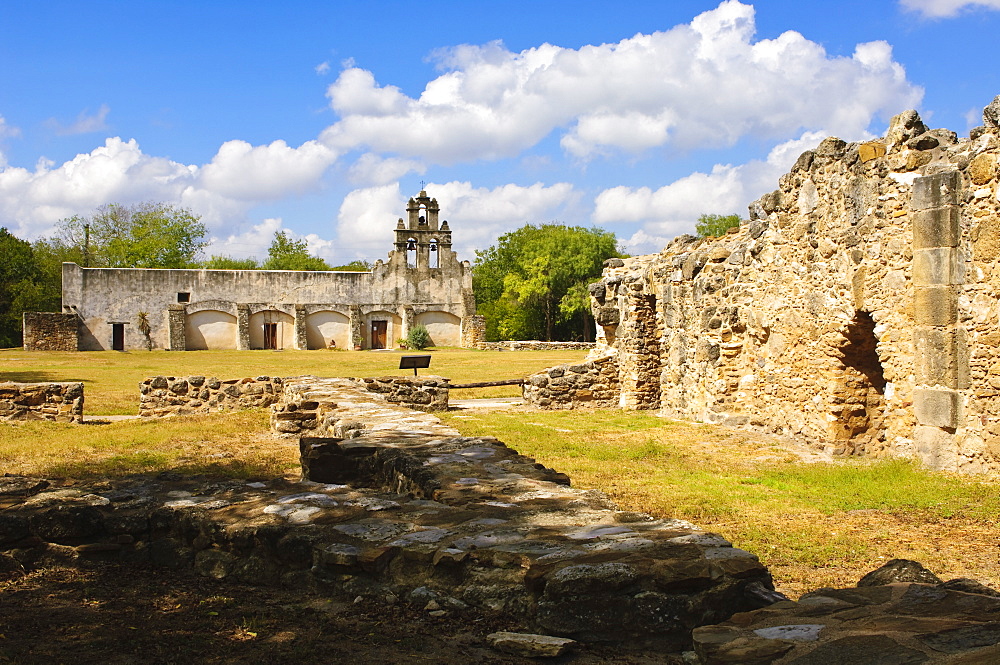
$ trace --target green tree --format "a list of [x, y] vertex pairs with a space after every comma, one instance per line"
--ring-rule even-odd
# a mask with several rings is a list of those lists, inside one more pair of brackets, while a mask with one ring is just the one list
[[739, 227], [741, 219], [738, 214], [725, 215], [709, 214], [703, 214], [699, 218], [695, 228], [697, 235], [701, 237], [716, 237], [726, 235], [728, 228]]
[[202, 263], [202, 267], [208, 269], [231, 270], [257, 270], [262, 268], [256, 258], [245, 258], [241, 259], [223, 255], [214, 255]]
[[365, 272], [371, 271], [372, 265], [368, 261], [362, 260], [354, 260], [346, 264], [330, 268], [330, 270], [337, 271], [342, 271]]
[[499, 238], [495, 245], [479, 251], [473, 268], [474, 284], [479, 312], [487, 319], [487, 338], [492, 340], [542, 338], [548, 340], [576, 337], [589, 338], [592, 322], [586, 285], [600, 276], [604, 259], [620, 256], [614, 234], [600, 229], [552, 224], [537, 226], [529, 224]]
[[24, 311], [58, 310], [60, 305], [58, 295], [54, 298], [52, 293], [46, 287], [43, 272], [31, 244], [10, 234], [6, 228], [0, 227], [0, 348], [22, 346], [22, 316]]
[[70, 217], [59, 222], [57, 238], [63, 245], [78, 248], [85, 266], [115, 268], [196, 268], [198, 256], [207, 243], [205, 239], [206, 229], [200, 218], [184, 208], [177, 208], [167, 203], [144, 202], [131, 205], [115, 203], [101, 206], [91, 215]]
[[293, 240], [283, 231], [276, 232], [268, 251], [268, 257], [261, 267], [266, 270], [303, 270], [326, 271], [331, 270], [330, 266], [323, 259], [311, 255], [308, 250], [307, 242], [303, 240]]

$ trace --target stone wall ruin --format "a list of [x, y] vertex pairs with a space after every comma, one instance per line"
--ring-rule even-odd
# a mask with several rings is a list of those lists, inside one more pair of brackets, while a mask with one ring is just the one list
[[56, 382], [34, 383], [0, 382], [0, 421], [21, 421], [44, 420], [58, 422], [83, 422], [84, 387], [82, 382]]
[[997, 181], [1000, 146], [1000, 96], [984, 111], [984, 125], [960, 140], [952, 131], [927, 128], [913, 110], [894, 117], [884, 138], [857, 144], [830, 137], [801, 156], [775, 189], [751, 205], [749, 218], [736, 231], [719, 238], [677, 237], [658, 254], [608, 262], [602, 280], [590, 289], [600, 342], [594, 354], [614, 357], [620, 380], [620, 407], [657, 410], [667, 416], [802, 435], [840, 454], [913, 457], [934, 468], [968, 472], [1000, 471], [1000, 203]]

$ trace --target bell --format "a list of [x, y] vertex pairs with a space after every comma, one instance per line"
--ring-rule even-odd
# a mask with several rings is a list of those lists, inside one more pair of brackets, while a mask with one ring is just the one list
[[415, 250], [417, 249], [417, 245], [415, 240], [411, 239], [407, 241], [406, 249], [409, 250]]
[[437, 248], [437, 243], [431, 243], [429, 247], [429, 252], [433, 252], [437, 251], [438, 247]]

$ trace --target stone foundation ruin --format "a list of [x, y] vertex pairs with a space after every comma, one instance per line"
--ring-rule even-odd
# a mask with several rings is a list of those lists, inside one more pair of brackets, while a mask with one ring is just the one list
[[[1000, 194], [997, 187], [1000, 150], [1000, 96], [984, 112], [984, 125], [960, 140], [952, 131], [927, 128], [913, 110], [894, 117], [885, 138], [852, 144], [830, 137], [802, 155], [776, 189], [750, 205], [750, 219], [721, 238], [677, 237], [660, 254], [608, 261], [602, 280], [590, 288], [598, 327], [598, 347], [591, 357], [611, 356], [618, 370], [618, 405], [632, 409], [655, 409], [667, 416], [802, 435], [840, 454], [915, 457], [931, 468], [968, 472], [1000, 471]], [[526, 399], [549, 409], [568, 404], [526, 389]]]
[[492, 437], [464, 437], [431, 414], [402, 408], [350, 379], [288, 378], [277, 412], [310, 410], [312, 403], [324, 404], [324, 417], [300, 443], [305, 478], [302, 483], [219, 481], [182, 477], [136, 477], [66, 488], [51, 487], [44, 479], [0, 478], [0, 494], [8, 499], [0, 520], [0, 555], [27, 567], [46, 560], [103, 557], [176, 568], [191, 566], [210, 577], [289, 586], [390, 601], [401, 598], [424, 605], [433, 598], [441, 608], [502, 613], [532, 630], [590, 641], [616, 641], [675, 650], [690, 647], [692, 629], [781, 599], [773, 590], [770, 575], [756, 557], [689, 523], [620, 510], [601, 492], [572, 489], [566, 476], [522, 456]]

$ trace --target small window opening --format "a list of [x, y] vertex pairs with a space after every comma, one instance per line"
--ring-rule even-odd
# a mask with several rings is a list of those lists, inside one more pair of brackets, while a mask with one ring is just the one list
[[190, 303], [190, 292], [177, 292], [177, 303]]

